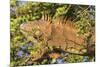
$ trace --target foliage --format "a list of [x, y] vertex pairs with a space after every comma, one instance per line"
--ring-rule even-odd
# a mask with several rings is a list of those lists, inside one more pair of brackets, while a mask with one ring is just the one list
[[[31, 2], [32, 1], [28, 2], [22, 1], [11, 0], [11, 5], [10, 3], [11, 9], [11, 17], [10, 22], [11, 20], [10, 25], [11, 27], [10, 28], [11, 36], [10, 34], [11, 38], [11, 46], [10, 44], [11, 52], [10, 51], [11, 59], [11, 67], [15, 66], [24, 65], [31, 65], [32, 61], [28, 61], [26, 64], [27, 59], [29, 58], [31, 53], [35, 51], [34, 48], [34, 44], [30, 42], [26, 39], [25, 38], [20, 32], [20, 24], [25, 23], [29, 21], [32, 21], [40, 19], [46, 14], [47, 15], [52, 19], [56, 19], [55, 18], [64, 16], [63, 18], [67, 20], [68, 19], [69, 19], [75, 22], [76, 26], [79, 30], [78, 31], [79, 34], [84, 34], [90, 31], [91, 31], [92, 27], [96, 26], [95, 25], [94, 12], [94, 6], [90, 6], [86, 5], [85, 6], [81, 5], [71, 5], [61, 4], [51, 3], [47, 3]], [[68, 54], [68, 56], [63, 56], [61, 60], [61, 58], [55, 59], [49, 59], [51, 60], [45, 59], [41, 62], [35, 62], [33, 63], [34, 65], [39, 64], [37, 65], [41, 64], [45, 64], [60, 63], [67, 63], [78, 62], [82, 62], [84, 58], [84, 56], [81, 56], [72, 54]], [[21, 4], [19, 3], [22, 2]], [[88, 61], [90, 61], [89, 59]], [[93, 11], [90, 11], [91, 10]]]
[[[78, 28], [78, 32], [79, 34], [83, 34], [84, 35], [86, 33], [91, 32], [92, 29], [95, 25], [95, 19], [94, 15], [95, 17], [94, 8], [90, 6], [86, 8], [84, 9], [86, 10], [81, 10], [77, 12], [77, 18], [80, 19], [76, 21], [76, 27]], [[91, 8], [90, 9], [90, 7], [91, 7]]]

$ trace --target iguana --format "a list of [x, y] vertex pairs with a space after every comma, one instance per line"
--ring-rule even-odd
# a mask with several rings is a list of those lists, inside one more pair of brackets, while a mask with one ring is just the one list
[[[21, 24], [20, 27], [20, 29], [22, 33], [26, 38], [34, 43], [34, 40], [36, 40], [39, 42], [37, 43], [42, 43], [38, 45], [38, 44], [35, 46], [38, 46], [37, 51], [32, 54], [32, 57], [33, 61], [34, 61], [42, 57], [44, 53], [45, 53], [49, 50], [48, 47], [50, 47], [60, 49], [66, 52], [77, 54], [84, 55], [84, 54], [88, 54], [90, 52], [94, 52], [94, 46], [92, 47], [88, 47], [88, 44], [86, 40], [87, 37], [83, 36], [85, 35], [77, 35], [77, 30], [74, 24], [75, 23], [69, 20], [65, 21], [62, 19], [56, 19], [51, 22], [51, 21], [40, 19], [41, 20], [37, 20]], [[91, 34], [87, 34], [88, 36]], [[92, 50], [89, 50], [90, 49]]]

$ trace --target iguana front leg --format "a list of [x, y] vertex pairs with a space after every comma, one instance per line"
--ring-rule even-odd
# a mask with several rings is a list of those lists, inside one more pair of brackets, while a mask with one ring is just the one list
[[30, 55], [26, 61], [24, 62], [28, 63], [26, 62], [31, 61], [32, 63], [41, 58], [42, 58], [43, 55], [48, 51], [48, 47], [43, 43], [45, 42], [39, 42], [34, 48], [34, 50], [32, 50]]

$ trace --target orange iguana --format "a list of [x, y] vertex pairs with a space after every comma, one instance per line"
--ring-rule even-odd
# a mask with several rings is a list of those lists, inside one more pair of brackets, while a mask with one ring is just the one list
[[[26, 38], [34, 43], [35, 38], [38, 42], [38, 43], [42, 43], [37, 45], [39, 45], [39, 46], [36, 52], [33, 52], [32, 57], [33, 55], [33, 61], [38, 59], [42, 57], [44, 53], [48, 51], [48, 47], [50, 47], [60, 49], [66, 52], [78, 54], [84, 55], [82, 54], [88, 54], [88, 52], [94, 52], [94, 47], [89, 47], [86, 45], [88, 45], [86, 41], [86, 38], [88, 38], [83, 35], [77, 35], [77, 29], [75, 27], [73, 22], [68, 20], [67, 22], [66, 20], [64, 24], [63, 21], [60, 19], [56, 19], [58, 20], [55, 20], [51, 22], [47, 20], [34, 20], [36, 21], [21, 24], [20, 29], [22, 33]], [[89, 50], [89, 48], [93, 49], [92, 50]]]

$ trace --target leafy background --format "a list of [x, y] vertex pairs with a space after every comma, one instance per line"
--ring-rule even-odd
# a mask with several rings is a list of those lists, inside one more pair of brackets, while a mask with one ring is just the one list
[[32, 63], [32, 61], [28, 61], [26, 64], [25, 60], [26, 62], [28, 57], [29, 59], [30, 54], [33, 50], [33, 44], [26, 39], [21, 33], [20, 31], [20, 27], [19, 26], [23, 23], [25, 23], [29, 21], [32, 21], [40, 19], [44, 14], [48, 14], [51, 18], [52, 19], [54, 19], [58, 17], [62, 17], [62, 15], [64, 19], [69, 19], [75, 22], [76, 26], [78, 29], [78, 34], [83, 35], [88, 32], [92, 32], [95, 27], [95, 6], [91, 5], [79, 5], [69, 4], [47, 3], [34, 2], [22, 1], [11, 0], [10, 3], [10, 27], [11, 25], [10, 29], [11, 43], [10, 47], [11, 51], [10, 52], [11, 57], [10, 61], [11, 59], [11, 63], [10, 65], [11, 67], [23, 65], [32, 65], [49, 64], [53, 64], [70, 63], [75, 63], [84, 62], [88, 62], [92, 61], [91, 62], [95, 60], [95, 57], [83, 56], [77, 55], [66, 53], [61, 52], [63, 53], [61, 54], [65, 54], [60, 58], [54, 59], [43, 59], [40, 63], [39, 61]]

